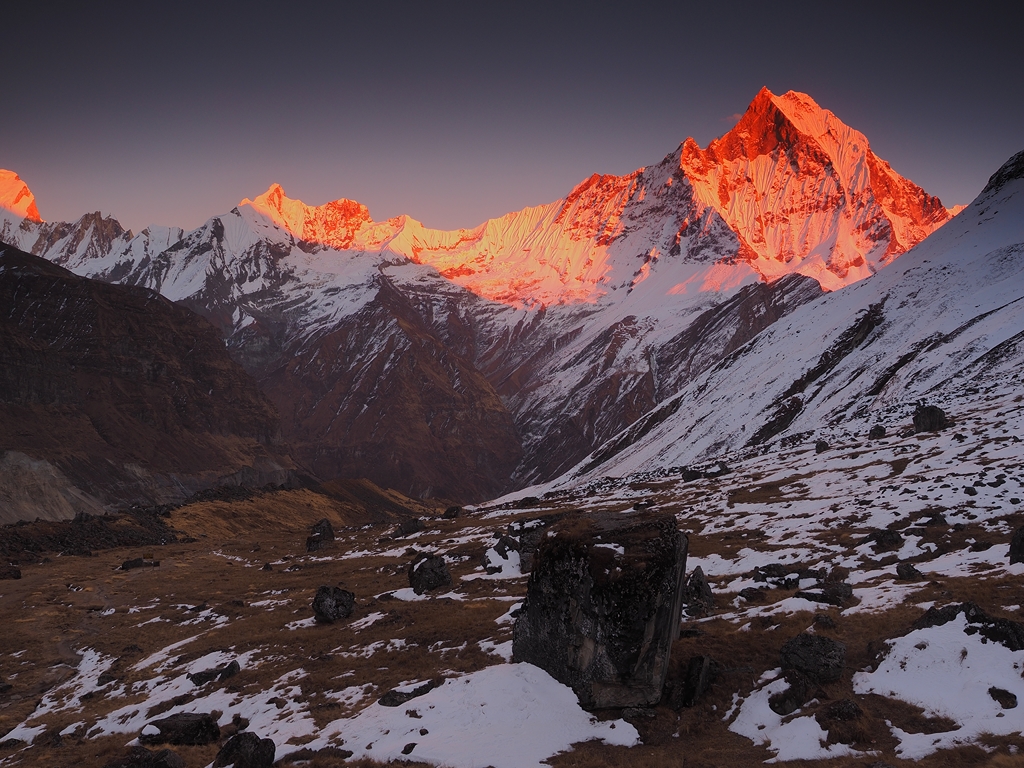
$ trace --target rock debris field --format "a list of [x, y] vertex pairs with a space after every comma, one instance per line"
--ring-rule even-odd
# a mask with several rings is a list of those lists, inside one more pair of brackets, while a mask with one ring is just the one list
[[[1024, 765], [1024, 624], [1024, 551], [1011, 556], [1011, 541], [1024, 524], [1023, 397], [1005, 389], [943, 404], [951, 422], [939, 431], [915, 432], [909, 411], [885, 423], [887, 437], [841, 431], [724, 458], [717, 464], [606, 478], [570, 490], [511, 497], [457, 511], [410, 503], [408, 516], [360, 515], [313, 490], [268, 490], [245, 499], [200, 501], [163, 512], [168, 541], [79, 552], [8, 550], [0, 588], [0, 766], [228, 765], [372, 765], [392, 761], [444, 766], [624, 765], [758, 765], [765, 762], [824, 761], [837, 766]], [[587, 711], [548, 671], [513, 659], [513, 627], [527, 592], [529, 561], [547, 517], [593, 513], [628, 516], [649, 511], [672, 514], [689, 541], [680, 636], [672, 645], [664, 691], [658, 704]], [[32, 534], [31, 523], [3, 528], [4, 542]], [[170, 734], [185, 714], [191, 737]], [[313, 527], [329, 520], [333, 539]]]

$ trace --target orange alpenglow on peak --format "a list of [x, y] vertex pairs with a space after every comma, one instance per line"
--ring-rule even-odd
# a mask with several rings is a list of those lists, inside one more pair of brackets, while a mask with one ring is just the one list
[[273, 183], [265, 193], [252, 200], [245, 198], [239, 203], [239, 207], [249, 206], [303, 241], [322, 244], [332, 248], [345, 249], [351, 247], [356, 233], [365, 225], [373, 223], [367, 207], [357, 202], [346, 199], [339, 199], [320, 206], [309, 206], [299, 200], [288, 198], [281, 185]]
[[38, 223], [43, 221], [37, 209], [34, 196], [26, 184], [18, 175], [12, 171], [0, 169], [0, 209], [4, 209], [22, 218]]
[[[660, 163], [622, 176], [593, 174], [563, 199], [493, 218], [472, 229], [444, 231], [430, 229], [406, 215], [374, 223], [366, 207], [346, 198], [315, 207], [288, 198], [277, 183], [257, 198], [241, 202], [301, 240], [337, 249], [393, 253], [432, 267], [452, 281], [488, 299], [517, 306], [591, 303], [620, 288], [629, 291], [664, 269], [658, 264], [673, 260], [695, 273], [671, 278], [709, 287], [738, 285], [749, 279], [770, 281], [795, 272], [814, 278], [828, 291], [865, 278], [925, 238], [955, 214], [876, 156], [863, 136], [805, 94], [791, 91], [779, 96], [762, 87], [735, 127], [703, 149], [690, 137]], [[680, 284], [663, 289], [670, 294], [682, 292]], [[696, 273], [712, 269], [714, 279]]]

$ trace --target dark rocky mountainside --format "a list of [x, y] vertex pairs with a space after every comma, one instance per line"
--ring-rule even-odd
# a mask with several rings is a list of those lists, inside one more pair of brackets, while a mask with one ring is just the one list
[[200, 489], [219, 484], [284, 482], [293, 466], [280, 445], [277, 412], [243, 369], [230, 359], [216, 329], [200, 317], [146, 289], [112, 285], [79, 277], [45, 260], [6, 246], [0, 246], [0, 467], [0, 518], [9, 522], [30, 506], [33, 517], [70, 517], [79, 511], [96, 511], [110, 504], [175, 502]]

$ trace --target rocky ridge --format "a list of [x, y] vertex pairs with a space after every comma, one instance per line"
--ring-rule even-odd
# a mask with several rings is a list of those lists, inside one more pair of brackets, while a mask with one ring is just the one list
[[405, 216], [375, 223], [365, 207], [347, 199], [312, 207], [287, 197], [278, 185], [190, 233], [153, 226], [136, 236], [97, 214], [65, 226], [9, 217], [0, 222], [0, 238], [89, 276], [153, 289], [195, 310], [220, 328], [234, 357], [245, 366], [284, 415], [283, 437], [295, 446], [297, 459], [325, 477], [364, 475], [409, 494], [475, 499], [557, 476], [795, 306], [868, 275], [949, 219], [950, 212], [873, 156], [865, 138], [800, 93], [776, 96], [762, 89], [737, 127], [702, 151], [690, 139], [659, 163], [622, 177], [594, 175], [559, 201], [506, 215], [471, 230], [436, 232]]

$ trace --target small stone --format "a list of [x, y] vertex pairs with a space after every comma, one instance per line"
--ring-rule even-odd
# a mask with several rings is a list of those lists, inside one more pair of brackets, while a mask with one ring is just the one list
[[815, 450], [816, 454], [819, 454], [829, 450], [830, 446], [828, 442], [824, 440], [819, 440], [815, 442]]
[[990, 697], [999, 704], [1002, 709], [1012, 709], [1017, 707], [1018, 703], [1017, 697], [1014, 693], [997, 687], [990, 687], [988, 690]]
[[449, 506], [445, 511], [443, 515], [442, 514], [443, 519], [456, 519], [460, 517], [463, 512], [462, 507], [458, 506]]
[[886, 438], [886, 428], [882, 425], [876, 424], [871, 427], [868, 434], [868, 439], [875, 440]]

